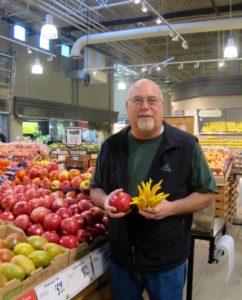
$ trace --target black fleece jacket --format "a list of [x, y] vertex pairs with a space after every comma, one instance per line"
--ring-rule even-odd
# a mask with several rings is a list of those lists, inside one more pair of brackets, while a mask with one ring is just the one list
[[[131, 213], [124, 217], [119, 219], [109, 218], [109, 229], [111, 253], [112, 260], [128, 269], [133, 269], [140, 272], [159, 271], [175, 267], [186, 260], [189, 255], [190, 243], [190, 231], [192, 219], [192, 215], [171, 216], [161, 220], [150, 220], [146, 219], [138, 213], [136, 207], [133, 207]], [[162, 191], [170, 194], [167, 200], [172, 201], [185, 197], [192, 193], [191, 181], [192, 171], [192, 160], [196, 138], [190, 134], [171, 126], [164, 122], [164, 129], [162, 141], [154, 158], [147, 179], [152, 178], [154, 184], [163, 178]], [[103, 144], [100, 152], [99, 159], [101, 174], [101, 186], [96, 186], [104, 190], [108, 194], [115, 189], [122, 188], [127, 192], [128, 176], [127, 172], [128, 168], [128, 133], [130, 126], [120, 132], [109, 137]]]

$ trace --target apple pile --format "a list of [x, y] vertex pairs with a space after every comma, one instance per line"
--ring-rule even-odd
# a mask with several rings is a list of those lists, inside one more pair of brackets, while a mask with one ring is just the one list
[[42, 267], [42, 268], [46, 267], [50, 264], [52, 259], [56, 256], [65, 252], [65, 250], [59, 245], [55, 243], [51, 243], [45, 238], [40, 236], [36, 236], [26, 237], [18, 232], [14, 232], [7, 235], [4, 239], [0, 239], [0, 265], [1, 283], [3, 284], [10, 280], [15, 279], [23, 280], [28, 276], [36, 269]]
[[86, 242], [90, 243], [97, 237], [105, 235], [107, 219], [104, 215], [103, 211], [91, 203], [88, 194], [82, 192], [72, 191], [65, 192], [58, 190], [53, 192], [50, 190], [42, 187], [38, 187], [34, 184], [22, 185], [15, 185], [10, 181], [5, 181], [0, 187], [0, 219], [12, 222], [17, 226], [24, 230], [27, 236], [37, 235], [45, 237], [50, 242], [54, 242], [68, 248], [73, 248], [77, 247], [78, 243]]
[[228, 167], [233, 159], [233, 153], [228, 150], [221, 148], [215, 149], [217, 148], [203, 148], [203, 151], [209, 166], [214, 176], [224, 176], [228, 168]]
[[74, 168], [69, 170], [59, 170], [59, 165], [55, 161], [51, 161], [46, 165], [36, 163], [34, 164], [28, 164], [28, 170], [20, 169], [16, 172], [14, 180], [14, 184], [28, 184], [32, 183], [39, 187], [42, 186], [46, 188], [57, 189], [61, 189], [66, 190], [72, 188], [79, 188], [86, 191], [89, 187], [90, 180], [92, 175], [94, 171], [94, 167], [91, 167], [82, 174], [79, 169]]

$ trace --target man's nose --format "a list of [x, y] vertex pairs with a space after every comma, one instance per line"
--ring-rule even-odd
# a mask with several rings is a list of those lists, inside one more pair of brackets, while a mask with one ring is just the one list
[[143, 99], [142, 103], [141, 101], [141, 108], [144, 109], [149, 109], [149, 104], [147, 100], [146, 99]]

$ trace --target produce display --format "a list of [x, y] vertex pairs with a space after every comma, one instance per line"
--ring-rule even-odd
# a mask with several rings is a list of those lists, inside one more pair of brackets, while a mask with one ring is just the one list
[[94, 153], [98, 153], [100, 149], [100, 145], [98, 144], [93, 143], [89, 142], [83, 142], [78, 145], [72, 146], [70, 146], [65, 143], [53, 143], [49, 145], [49, 149], [54, 152], [55, 151], [59, 150], [64, 151], [87, 151], [85, 152], [89, 154]]
[[242, 141], [241, 137], [237, 139], [231, 137], [227, 138], [223, 138], [214, 136], [201, 136], [203, 137], [199, 137], [199, 141], [202, 146], [216, 146], [225, 147], [233, 149], [242, 149]]
[[141, 211], [148, 207], [152, 208], [157, 206], [160, 202], [161, 201], [165, 199], [170, 195], [168, 194], [164, 194], [163, 192], [159, 192], [157, 191], [161, 190], [161, 186], [162, 180], [160, 181], [152, 187], [152, 179], [151, 179], [145, 183], [144, 184], [143, 180], [140, 186], [138, 186], [138, 191], [139, 193], [137, 197], [133, 197], [132, 199], [133, 201], [129, 204], [135, 204], [138, 208]]
[[48, 147], [44, 144], [40, 142], [22, 142], [2, 143], [0, 141], [0, 158], [7, 158], [11, 157], [12, 160], [18, 161], [22, 161], [27, 159], [29, 160], [34, 159], [37, 155], [41, 154], [42, 155], [48, 155], [49, 151]]
[[203, 148], [203, 151], [206, 158], [209, 166], [214, 176], [223, 176], [226, 172], [234, 157], [232, 152], [228, 150], [221, 148], [215, 149], [217, 148]]
[[51, 243], [45, 238], [40, 236], [36, 236], [26, 237], [22, 233], [18, 232], [13, 232], [8, 234], [5, 238], [0, 239], [0, 269], [1, 287], [8, 281], [13, 279], [17, 279], [22, 280], [29, 276], [35, 269], [39, 268], [43, 268], [47, 267], [56, 256], [65, 252], [64, 248], [59, 245], [55, 243]]
[[214, 122], [210, 122], [204, 123], [201, 129], [201, 132], [215, 133], [218, 132], [242, 132], [242, 122], [228, 122], [220, 121], [216, 121]]

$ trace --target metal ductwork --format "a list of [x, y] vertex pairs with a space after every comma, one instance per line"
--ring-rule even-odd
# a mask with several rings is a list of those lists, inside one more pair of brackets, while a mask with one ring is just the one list
[[[81, 56], [80, 52], [87, 44], [90, 45], [104, 43], [121, 41], [138, 39], [155, 37], [162, 36], [167, 36], [171, 30], [165, 25], [159, 26], [145, 27], [141, 28], [124, 30], [108, 32], [93, 34], [88, 35], [88, 38], [86, 35], [82, 36], [76, 40], [72, 47], [70, 57], [73, 58], [80, 58]], [[242, 28], [242, 18], [234, 18], [230, 20], [228, 19], [211, 20], [205, 21], [197, 21], [185, 23], [180, 23], [172, 24], [172, 27], [180, 34], [188, 34], [205, 32], [229, 30], [240, 29]]]

